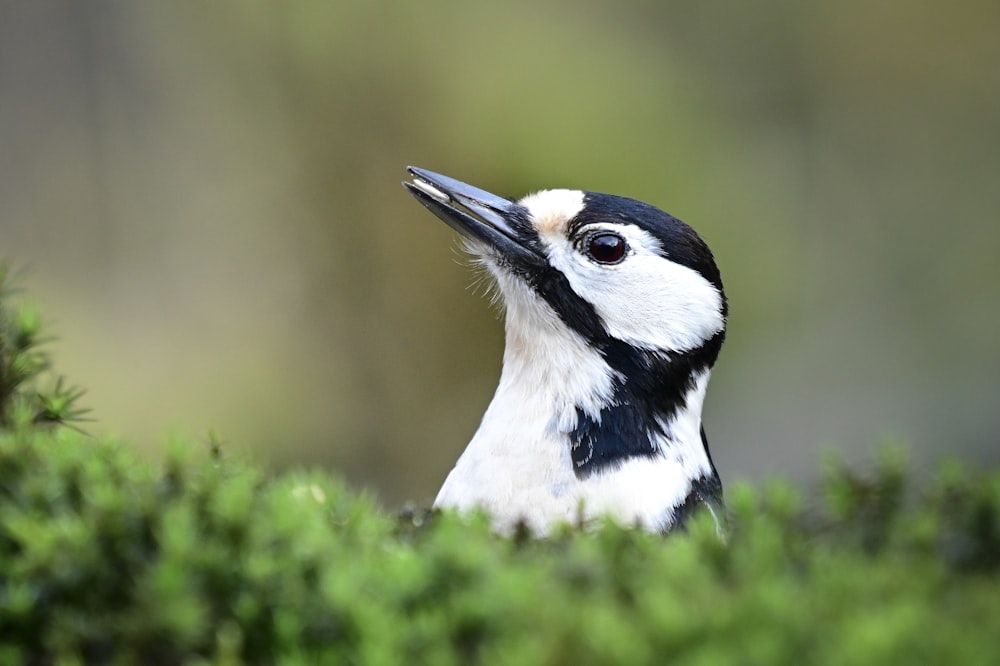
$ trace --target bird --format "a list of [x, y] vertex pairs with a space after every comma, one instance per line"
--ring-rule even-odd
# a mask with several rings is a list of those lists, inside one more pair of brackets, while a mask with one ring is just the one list
[[476, 431], [440, 488], [433, 506], [465, 513], [486, 512], [496, 533], [509, 534], [525, 528], [543, 537], [562, 525], [599, 525], [604, 519], [651, 532], [666, 533], [684, 528], [693, 514], [707, 508], [721, 533], [725, 523], [722, 482], [711, 457], [701, 417], [708, 381], [725, 339], [728, 307], [719, 269], [707, 244], [689, 225], [656, 207], [631, 198], [575, 189], [545, 189], [511, 200], [423, 168], [407, 167], [409, 178], [402, 183], [416, 200], [460, 234], [468, 251], [494, 279], [505, 311], [505, 341], [499, 385]]

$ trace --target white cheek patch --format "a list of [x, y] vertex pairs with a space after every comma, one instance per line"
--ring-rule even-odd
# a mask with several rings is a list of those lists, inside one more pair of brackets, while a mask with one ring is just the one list
[[613, 230], [625, 236], [632, 252], [622, 263], [608, 266], [597, 264], [583, 256], [563, 234], [543, 234], [542, 239], [548, 246], [550, 263], [565, 275], [574, 291], [594, 307], [611, 336], [643, 349], [673, 351], [684, 351], [697, 347], [723, 329], [722, 298], [718, 290], [696, 271], [666, 259], [657, 252], [658, 241], [645, 231], [632, 226], [615, 226]]

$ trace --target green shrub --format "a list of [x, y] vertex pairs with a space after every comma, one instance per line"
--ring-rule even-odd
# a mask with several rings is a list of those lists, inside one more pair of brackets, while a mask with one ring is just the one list
[[902, 458], [886, 454], [868, 475], [830, 464], [821, 499], [806, 503], [789, 483], [730, 488], [731, 531], [723, 541], [706, 515], [694, 520], [688, 532], [664, 538], [609, 524], [587, 533], [568, 528], [545, 540], [494, 537], [482, 518], [420, 512], [388, 513], [323, 472], [297, 472], [270, 478], [253, 466], [221, 455], [217, 446], [175, 445], [160, 466], [141, 461], [122, 443], [94, 438], [60, 424], [75, 413], [72, 399], [64, 410], [39, 418], [49, 394], [33, 387], [45, 365], [15, 329], [23, 317], [4, 305], [0, 365], [5, 391], [0, 406], [0, 664], [125, 664], [346, 663], [369, 664], [780, 664], [995, 663], [1000, 645], [1000, 473], [968, 476], [952, 464], [923, 490], [909, 488]]

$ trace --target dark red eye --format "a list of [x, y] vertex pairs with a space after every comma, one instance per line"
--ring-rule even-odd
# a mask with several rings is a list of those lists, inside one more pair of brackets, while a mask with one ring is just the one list
[[586, 250], [588, 255], [594, 260], [600, 263], [611, 264], [618, 263], [624, 258], [628, 247], [623, 237], [613, 233], [598, 233], [590, 237], [587, 241]]

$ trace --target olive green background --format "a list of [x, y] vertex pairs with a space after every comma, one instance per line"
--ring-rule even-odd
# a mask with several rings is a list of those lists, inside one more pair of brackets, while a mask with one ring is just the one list
[[203, 436], [214, 427], [230, 450], [243, 451], [275, 468], [318, 464], [343, 470], [353, 485], [373, 487], [386, 502], [429, 501], [478, 422], [498, 376], [503, 330], [446, 227], [417, 205], [398, 184], [408, 163], [430, 168], [510, 197], [546, 187], [575, 187], [632, 196], [662, 207], [698, 228], [716, 253], [731, 302], [729, 338], [710, 388], [705, 425], [724, 481], [779, 473], [807, 479], [821, 450], [833, 449], [858, 462], [886, 435], [907, 440], [922, 464], [947, 456], [994, 464], [1000, 459], [1000, 261], [1000, 5], [993, 0], [837, 2], [384, 2], [42, 2], [0, 3], [0, 256], [23, 270], [20, 282], [60, 337], [50, 347], [60, 369], [88, 388], [94, 431], [115, 433], [155, 454], [174, 430]]

